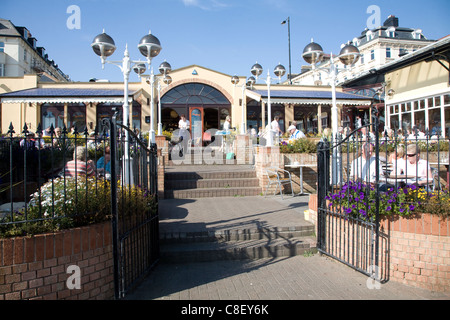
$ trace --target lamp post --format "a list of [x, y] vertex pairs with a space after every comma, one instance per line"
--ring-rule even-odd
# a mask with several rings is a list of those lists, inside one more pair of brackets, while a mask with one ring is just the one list
[[[267, 146], [273, 146], [273, 132], [271, 126], [272, 117], [271, 116], [271, 85], [272, 79], [270, 75], [270, 71], [269, 70], [265, 82], [267, 84], [268, 94], [267, 104], [268, 106], [268, 116], [269, 136], [267, 140]], [[251, 69], [251, 73], [256, 77], [255, 82], [259, 76], [263, 73], [263, 69], [261, 65], [255, 62]], [[274, 70], [274, 74], [278, 77], [279, 81], [281, 81], [281, 77], [287, 72], [284, 66], [278, 63]]]
[[242, 121], [240, 132], [241, 134], [245, 134], [246, 128], [246, 120], [245, 113], [246, 109], [245, 107], [246, 105], [245, 92], [247, 85], [248, 82], [245, 83], [239, 86], [238, 85], [238, 84], [240, 81], [239, 77], [237, 76], [233, 76], [231, 79], [232, 84], [236, 87], [239, 87], [242, 89], [242, 109], [241, 113]]
[[[164, 83], [168, 86], [172, 83], [172, 78], [168, 75], [167, 75], [172, 69], [171, 70], [171, 65], [165, 61], [159, 67], [159, 72], [165, 76], [162, 79]], [[161, 89], [161, 84], [159, 80], [158, 83], [158, 88], [157, 86], [158, 92], [158, 135], [161, 136], [162, 134], [162, 114], [161, 97], [160, 93]]]
[[288, 27], [288, 38], [289, 56], [289, 75], [288, 73], [289, 84], [292, 84], [292, 80], [291, 79], [292, 75], [291, 70], [291, 50], [290, 33], [290, 17], [289, 17], [280, 24], [284, 25], [287, 21]]
[[[316, 64], [322, 62], [324, 55], [323, 48], [312, 40], [304, 49], [302, 56], [306, 62], [312, 65], [313, 70], [324, 71], [331, 77], [332, 95], [332, 106], [331, 110], [332, 122], [332, 129], [333, 137], [336, 138], [338, 131], [338, 112], [336, 100], [336, 84], [337, 76], [340, 71], [337, 67], [331, 53], [330, 62], [330, 68], [321, 67], [316, 69]], [[348, 43], [347, 45], [343, 46], [338, 57], [341, 62], [342, 63], [347, 66], [352, 66], [360, 59], [360, 53], [357, 47]], [[335, 184], [339, 183], [340, 177], [340, 169], [339, 171], [340, 157], [337, 148], [334, 148], [332, 166], [332, 183]]]
[[[104, 68], [104, 64], [107, 63], [118, 66], [122, 71], [124, 78], [124, 93], [123, 116], [123, 121], [124, 125], [129, 126], [129, 115], [128, 92], [128, 87], [129, 77], [133, 64], [133, 70], [140, 75], [144, 73], [147, 69], [144, 61], [134, 61], [130, 59], [127, 45], [122, 61], [107, 61], [106, 59], [114, 53], [116, 47], [113, 39], [103, 31], [103, 33], [96, 36], [92, 42], [91, 46], [95, 53], [100, 56], [102, 64], [102, 68]], [[147, 58], [148, 69], [150, 68], [152, 59], [158, 55], [162, 49], [160, 41], [154, 36], [150, 33], [142, 37], [138, 45], [138, 48], [142, 55]], [[125, 148], [125, 156], [128, 160], [128, 148]], [[128, 142], [128, 134], [126, 131], [126, 145]], [[153, 117], [153, 112], [151, 116]]]
[[[155, 83], [158, 82], [158, 114], [159, 118], [158, 123], [158, 135], [162, 135], [161, 111], [160, 96], [160, 88], [159, 81], [162, 77], [155, 76], [152, 68], [150, 77], [145, 80], [150, 85], [151, 93], [151, 100], [150, 104], [151, 108], [151, 119], [149, 133], [149, 144], [155, 142], [154, 117], [153, 119], [154, 109], [154, 95]], [[170, 84], [172, 81], [171, 77], [167, 75], [172, 70], [171, 65], [165, 61], [159, 65], [159, 71], [163, 76], [163, 80], [166, 84]]]

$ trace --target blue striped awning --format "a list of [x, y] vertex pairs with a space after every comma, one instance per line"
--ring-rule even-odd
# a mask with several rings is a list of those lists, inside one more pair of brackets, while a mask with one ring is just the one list
[[[6, 93], [0, 95], [1, 103], [20, 103], [24, 102], [37, 103], [82, 103], [97, 102], [104, 103], [108, 102], [123, 103], [124, 95], [124, 91], [119, 89], [94, 89], [72, 88], [32, 88], [34, 89], [29, 89]], [[129, 92], [129, 99], [131, 102], [133, 95], [137, 92]]]

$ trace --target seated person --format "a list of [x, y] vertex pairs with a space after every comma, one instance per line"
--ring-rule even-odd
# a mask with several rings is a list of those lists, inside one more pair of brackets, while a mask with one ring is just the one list
[[351, 165], [350, 172], [350, 177], [354, 180], [360, 180], [365, 182], [374, 183], [376, 180], [376, 158], [373, 154], [373, 145], [370, 143], [365, 143], [362, 145], [361, 156], [353, 160]]
[[398, 167], [400, 162], [404, 162], [405, 161], [404, 156], [405, 158], [405, 149], [403, 145], [398, 145], [394, 151], [390, 154], [389, 159], [389, 163], [393, 164], [392, 165], [392, 174], [398, 173], [399, 172]]
[[98, 160], [96, 165], [98, 173], [101, 174], [111, 173], [111, 166], [110, 159], [111, 157], [110, 152], [110, 148], [111, 147], [107, 146], [105, 148], [105, 155], [103, 156]]
[[35, 135], [33, 132], [28, 132], [26, 135], [25, 139], [22, 139], [19, 144], [21, 148], [27, 148], [25, 149], [31, 150], [36, 148], [36, 144]]
[[291, 143], [298, 139], [306, 137], [304, 133], [296, 128], [294, 125], [292, 125], [288, 128], [288, 132], [290, 133], [289, 143]]
[[67, 163], [64, 169], [64, 175], [67, 177], [86, 176], [91, 177], [95, 175], [95, 166], [92, 160], [87, 160], [87, 154], [86, 147], [78, 146], [74, 152], [74, 159], [68, 162]]
[[411, 144], [407, 146], [407, 153], [406, 151], [407, 158], [406, 160], [398, 162], [397, 174], [404, 174], [408, 176], [414, 176], [414, 178], [408, 179], [407, 182], [409, 184], [416, 184], [420, 186], [428, 185], [433, 181], [433, 177], [431, 169], [429, 164], [427, 160], [420, 159], [420, 147], [416, 144]]
[[[373, 185], [376, 183], [377, 175], [376, 167], [377, 165], [377, 159], [373, 153], [374, 146], [370, 143], [365, 143], [362, 145], [361, 156], [358, 158], [353, 160], [351, 165], [350, 172], [350, 179], [357, 180]], [[387, 191], [389, 185], [384, 184], [381, 177], [382, 175], [382, 167], [380, 162], [378, 159], [378, 166], [381, 171], [379, 177], [379, 191]]]

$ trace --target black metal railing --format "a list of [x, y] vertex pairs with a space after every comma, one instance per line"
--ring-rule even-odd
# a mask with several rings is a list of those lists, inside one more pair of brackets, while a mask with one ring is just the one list
[[157, 149], [155, 143], [148, 148], [146, 142], [135, 132], [117, 121], [117, 112], [112, 119], [104, 119], [101, 132], [96, 131], [89, 133], [87, 129], [80, 133], [76, 129], [70, 133], [65, 127], [60, 130], [51, 126], [45, 133], [40, 126], [35, 132], [31, 132], [26, 125], [18, 136], [11, 124], [6, 135], [0, 137], [0, 237], [25, 236], [102, 222], [113, 221], [113, 237], [116, 298], [122, 298], [155, 264], [159, 258], [159, 229], [157, 179]]
[[[416, 129], [411, 135], [401, 136], [397, 133], [390, 134], [391, 130], [377, 134], [379, 124], [375, 121], [350, 132], [345, 136], [340, 134], [322, 139], [318, 146], [318, 247], [320, 251], [370, 276], [377, 270], [377, 280], [383, 281], [388, 277], [386, 265], [388, 261], [388, 237], [379, 231], [380, 215], [406, 216], [418, 212], [425, 212], [446, 215], [450, 210], [450, 199], [449, 192], [450, 176], [449, 171], [450, 129], [446, 139], [439, 131], [421, 133]], [[366, 157], [362, 157], [362, 152], [366, 152]]]

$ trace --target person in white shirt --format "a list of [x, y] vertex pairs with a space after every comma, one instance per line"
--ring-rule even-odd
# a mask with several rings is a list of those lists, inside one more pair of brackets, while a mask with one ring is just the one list
[[188, 120], [186, 118], [184, 114], [182, 114], [180, 119], [179, 122], [178, 126], [180, 130], [188, 130], [190, 126], [190, 124]]
[[180, 156], [184, 154], [185, 150], [188, 145], [188, 141], [190, 140], [190, 135], [189, 131], [190, 127], [190, 122], [186, 118], [184, 114], [182, 114], [178, 124], [179, 130], [179, 135], [182, 139], [181, 143], [181, 147]]
[[274, 133], [275, 137], [277, 135], [282, 135], [283, 133], [280, 128], [279, 125], [279, 116], [275, 116], [273, 121], [271, 123], [271, 128]]
[[408, 176], [414, 176], [414, 178], [407, 180], [407, 184], [417, 184], [421, 186], [430, 184], [433, 180], [432, 172], [429, 163], [425, 160], [420, 158], [420, 147], [416, 144], [411, 144], [407, 146], [407, 150], [406, 154], [407, 158], [405, 161], [398, 161], [397, 174], [404, 174]]
[[227, 116], [223, 125], [223, 130], [225, 131], [229, 131], [231, 127], [231, 117], [229, 116]]
[[[364, 182], [370, 183], [372, 184], [376, 182], [376, 162], [377, 162], [376, 158], [373, 154], [373, 145], [370, 143], [364, 143], [362, 147], [362, 152], [360, 157], [352, 161], [350, 173], [350, 177], [354, 180], [360, 180]], [[379, 164], [379, 168], [381, 168], [381, 164]]]
[[362, 140], [363, 142], [367, 140], [374, 142], [375, 140], [375, 135], [371, 132], [369, 131], [367, 127], [363, 127], [361, 128]]
[[291, 134], [289, 139], [289, 143], [291, 143], [298, 139], [304, 138], [306, 137], [304, 133], [296, 128], [294, 125], [292, 125], [288, 128], [288, 132]]

